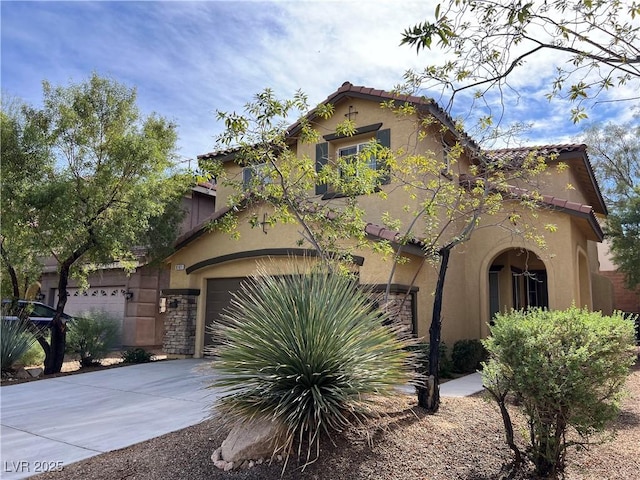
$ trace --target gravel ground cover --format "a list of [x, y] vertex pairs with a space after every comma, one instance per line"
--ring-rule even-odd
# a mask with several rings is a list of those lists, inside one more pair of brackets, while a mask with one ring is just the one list
[[[378, 406], [382, 417], [363, 428], [350, 430], [334, 440], [323, 443], [320, 459], [301, 470], [296, 460], [291, 460], [282, 476], [282, 463], [262, 464], [247, 470], [224, 472], [215, 468], [210, 458], [213, 451], [222, 443], [227, 433], [212, 420], [116, 451], [107, 453], [64, 467], [62, 471], [39, 475], [37, 480], [74, 479], [113, 480], [186, 480], [227, 479], [231, 480], [324, 479], [349, 480], [371, 479], [380, 480], [523, 479], [534, 478], [530, 470], [511, 472], [509, 466], [511, 455], [504, 442], [501, 419], [497, 408], [480, 394], [466, 398], [444, 398], [437, 415], [427, 415], [417, 407], [414, 397], [401, 395]], [[565, 480], [638, 479], [640, 472], [640, 367], [637, 363], [627, 382], [628, 395], [624, 402], [621, 414], [613, 426], [616, 435], [613, 441], [578, 451], [569, 452]], [[525, 426], [520, 417], [520, 426]]]

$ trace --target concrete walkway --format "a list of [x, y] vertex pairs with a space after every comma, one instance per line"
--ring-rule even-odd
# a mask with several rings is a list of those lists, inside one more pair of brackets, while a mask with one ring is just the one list
[[[450, 380], [448, 380], [440, 385], [440, 397], [462, 397], [469, 396], [482, 391], [484, 389], [480, 372], [476, 372], [465, 376]], [[400, 392], [411, 395], [415, 394], [415, 387], [408, 385], [398, 389]]]
[[196, 424], [207, 418], [216, 396], [214, 391], [203, 388], [213, 380], [212, 372], [204, 367], [206, 361], [189, 359], [156, 362], [0, 387], [1, 449], [0, 477], [4, 480], [25, 478], [47, 470], [60, 468], [83, 459], [127, 446]]
[[484, 389], [481, 374], [478, 372], [458, 378], [456, 379], [450, 380], [440, 385], [440, 397], [462, 397], [469, 396], [482, 391]]
[[[204, 388], [214, 380], [214, 373], [205, 366], [209, 361], [192, 359], [156, 362], [0, 387], [1, 463], [0, 477], [5, 480], [25, 478], [47, 470], [63, 468], [67, 465], [102, 453], [122, 448], [199, 423], [209, 416], [211, 406], [218, 395], [216, 391]], [[470, 395], [482, 390], [481, 375], [476, 373], [441, 384], [441, 397], [455, 397]], [[414, 394], [414, 386], [401, 389], [403, 393]]]

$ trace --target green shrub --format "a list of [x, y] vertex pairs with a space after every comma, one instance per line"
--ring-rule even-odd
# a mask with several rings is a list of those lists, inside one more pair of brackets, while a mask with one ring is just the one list
[[227, 388], [225, 395], [218, 400], [218, 410], [228, 422], [238, 422], [256, 417], [276, 422], [283, 427], [284, 435], [274, 447], [289, 455], [294, 444], [301, 445], [303, 440], [308, 447], [307, 456], [314, 446], [318, 447], [321, 434], [341, 431], [362, 413], [373, 395], [394, 395], [394, 387], [408, 383], [413, 378], [410, 364], [411, 354], [406, 350], [407, 344], [392, 327], [383, 325], [387, 319], [386, 315], [372, 308], [369, 294], [348, 277], [324, 272], [301, 273], [294, 275], [261, 275], [244, 285], [233, 297], [230, 307], [213, 326], [219, 342], [214, 352], [218, 357], [213, 364], [220, 375], [214, 385]]
[[459, 340], [454, 343], [452, 351], [452, 363], [454, 371], [460, 373], [470, 373], [482, 369], [482, 362], [486, 361], [488, 357], [488, 353], [480, 340], [476, 339], [469, 339], [467, 340]]
[[82, 366], [90, 366], [100, 362], [118, 342], [119, 336], [119, 328], [118, 321], [105, 312], [99, 311], [84, 312], [81, 317], [76, 318], [72, 321], [67, 323], [67, 351], [72, 354], [76, 355]]
[[122, 358], [123, 362], [128, 363], [147, 363], [152, 360], [153, 354], [143, 349], [144, 348], [136, 348], [127, 350], [122, 353]]
[[[417, 373], [421, 376], [428, 376], [429, 368], [429, 363], [430, 345], [427, 343], [419, 343], [408, 348], [416, 355], [416, 366]], [[439, 378], [452, 378], [452, 363], [448, 355], [448, 348], [445, 342], [441, 342], [439, 348], [439, 354], [440, 358], [439, 365]]]
[[507, 436], [507, 442], [516, 455], [516, 463], [523, 459], [513, 437], [513, 430], [506, 400], [508, 394], [513, 393], [522, 407], [529, 425], [527, 453], [538, 475], [554, 477], [562, 472], [568, 447], [573, 444], [586, 445], [594, 434], [604, 431], [608, 422], [616, 418], [622, 388], [634, 359], [634, 339], [633, 322], [617, 313], [610, 317], [572, 307], [565, 311], [535, 310], [498, 315], [491, 329], [491, 336], [483, 342], [490, 354], [490, 359], [483, 372], [484, 384], [500, 407]]
[[36, 341], [35, 336], [29, 331], [28, 320], [5, 320], [3, 315], [0, 323], [1, 327], [0, 334], [0, 355], [1, 369], [3, 372], [10, 371], [14, 366], [20, 360]]
[[20, 363], [26, 366], [30, 366], [43, 365], [45, 357], [45, 353], [41, 345], [36, 341], [31, 346], [27, 352], [20, 358]]

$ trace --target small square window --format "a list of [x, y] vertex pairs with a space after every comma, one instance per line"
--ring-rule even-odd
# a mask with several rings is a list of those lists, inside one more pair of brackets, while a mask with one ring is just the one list
[[[359, 144], [345, 147], [338, 149], [338, 158], [355, 157], [359, 153], [366, 149], [368, 145], [367, 143], [361, 143]], [[377, 169], [377, 159], [373, 156], [368, 159], [366, 167], [373, 170]]]

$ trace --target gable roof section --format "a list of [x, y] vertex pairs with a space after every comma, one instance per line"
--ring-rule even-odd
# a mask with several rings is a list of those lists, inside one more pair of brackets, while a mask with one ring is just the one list
[[587, 146], [584, 144], [556, 144], [552, 145], [534, 146], [516, 148], [492, 150], [488, 151], [487, 155], [495, 159], [503, 159], [516, 162], [522, 159], [532, 152], [548, 157], [552, 155], [557, 155], [555, 162], [559, 162], [563, 161], [569, 163], [574, 168], [578, 179], [590, 204], [595, 212], [603, 215], [607, 215], [607, 209], [598, 184], [595, 178], [587, 153]]
[[[453, 120], [445, 110], [434, 100], [428, 97], [395, 93], [363, 86], [355, 86], [347, 81], [342, 84], [340, 88], [328, 96], [321, 104], [337, 104], [343, 100], [352, 98], [368, 100], [380, 103], [390, 101], [400, 104], [408, 103], [416, 106], [419, 112], [430, 114], [449, 129], [452, 133], [460, 138], [465, 146], [477, 149], [477, 144], [465, 133], [458, 131]], [[298, 133], [301, 127], [298, 121], [287, 129], [287, 135], [293, 137]], [[310, 122], [317, 118], [316, 109], [312, 109], [306, 117]]]
[[[600, 242], [603, 237], [602, 229], [594, 213], [606, 215], [607, 210], [587, 155], [587, 146], [583, 144], [551, 144], [547, 145], [492, 150], [481, 152], [489, 157], [506, 159], [515, 163], [532, 152], [545, 156], [557, 155], [556, 161], [565, 161], [575, 167], [578, 180], [584, 189], [587, 198], [591, 205], [581, 204], [548, 195], [543, 196], [543, 203], [554, 209], [585, 219]], [[432, 115], [458, 137], [462, 145], [478, 152], [480, 147], [467, 134], [456, 129], [455, 123], [448, 113], [431, 98], [388, 92], [383, 90], [354, 85], [346, 81], [320, 104], [336, 104], [344, 100], [356, 98], [382, 103], [391, 100], [398, 104], [407, 103], [415, 105], [419, 113]], [[176, 250], [183, 247], [203, 234], [207, 231], [206, 225], [230, 212], [231, 208], [227, 207], [216, 212], [199, 226], [183, 235], [175, 242]], [[402, 236], [400, 232], [395, 232], [374, 224], [368, 224], [365, 229], [366, 235], [395, 243], [400, 243]], [[225, 162], [232, 161], [239, 148], [231, 148], [198, 155], [199, 160], [215, 159]], [[287, 129], [287, 138], [295, 139], [301, 128], [300, 122], [296, 122]], [[312, 109], [306, 116], [307, 120], [312, 121], [318, 117], [316, 109]], [[419, 240], [411, 240], [408, 245], [421, 248], [424, 244]]]
[[[431, 98], [402, 94], [398, 94], [368, 87], [354, 85], [347, 81], [342, 84], [340, 88], [328, 96], [320, 105], [336, 104], [346, 99], [357, 98], [381, 103], [391, 100], [398, 104], [407, 103], [415, 105], [419, 112], [431, 114], [444, 125], [462, 141], [463, 145], [478, 150], [477, 144], [467, 135], [458, 131], [452, 118]], [[217, 159], [223, 162], [231, 161], [239, 148], [231, 148], [198, 155], [198, 160]], [[287, 128], [287, 137], [294, 139], [300, 131], [301, 126], [300, 122], [296, 122]], [[316, 107], [305, 116], [307, 120], [312, 121], [318, 117]]]

